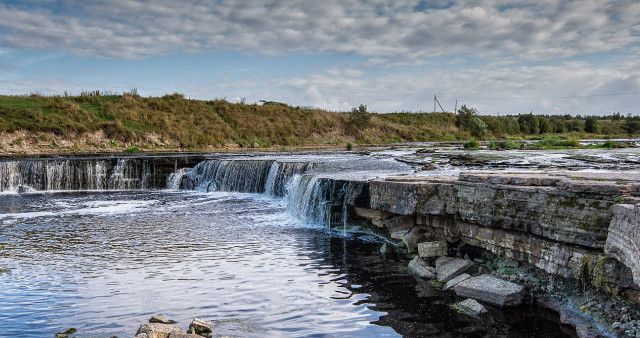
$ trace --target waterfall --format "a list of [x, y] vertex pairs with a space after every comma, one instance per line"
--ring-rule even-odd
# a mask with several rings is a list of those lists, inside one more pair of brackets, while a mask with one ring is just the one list
[[181, 189], [182, 181], [184, 176], [192, 169], [188, 168], [182, 168], [172, 173], [168, 176], [167, 181], [166, 188], [170, 190], [177, 190]]
[[183, 173], [176, 173], [170, 177], [167, 188], [178, 188], [201, 191], [227, 191], [251, 193], [265, 193], [271, 196], [285, 196], [287, 183], [293, 176], [301, 174], [312, 168], [313, 164], [304, 162], [281, 162], [273, 160], [208, 160], [198, 164], [192, 169]]
[[144, 189], [148, 188], [148, 181], [151, 176], [151, 169], [147, 159], [131, 158], [123, 158], [119, 159], [29, 159], [0, 162], [0, 192], [49, 191], [82, 190], [121, 190]]
[[265, 191], [268, 195], [281, 197], [285, 195], [287, 191], [286, 189], [289, 182], [294, 176], [302, 174], [308, 170], [313, 168], [313, 164], [306, 162], [280, 162], [274, 161], [270, 169], [267, 180]]
[[288, 200], [287, 207], [290, 214], [296, 218], [311, 223], [320, 225], [326, 228], [332, 228], [338, 226], [346, 227], [348, 216], [348, 202], [352, 201], [361, 194], [366, 183], [337, 180], [310, 175], [297, 175], [291, 180], [288, 190]]
[[112, 172], [108, 181], [108, 185], [107, 189], [112, 190], [126, 190], [147, 189], [147, 181], [150, 175], [149, 170], [148, 161], [143, 160], [140, 166], [139, 159], [130, 159], [122, 158], [117, 160], [117, 163]]

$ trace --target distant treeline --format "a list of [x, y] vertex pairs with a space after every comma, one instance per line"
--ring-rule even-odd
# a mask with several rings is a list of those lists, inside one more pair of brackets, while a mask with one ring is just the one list
[[194, 100], [186, 98], [181, 94], [172, 94], [159, 97], [143, 97], [133, 91], [121, 94], [84, 92], [80, 95], [45, 96], [37, 95], [15, 96], [0, 96], [0, 133], [27, 132], [40, 144], [45, 143], [49, 135], [75, 140], [86, 134], [100, 132], [111, 144], [120, 143], [134, 144], [146, 148], [190, 148], [221, 147], [231, 145], [268, 147], [272, 146], [337, 145], [351, 142], [372, 144], [384, 143], [467, 140], [472, 138], [488, 140], [502, 138], [516, 139], [527, 138], [539, 138], [547, 133], [562, 138], [626, 137], [640, 133], [640, 117], [615, 114], [608, 116], [564, 116], [524, 114], [515, 116], [481, 116], [472, 108], [462, 107], [458, 113], [394, 113], [384, 114], [370, 113], [364, 105], [347, 112], [334, 112], [308, 107], [296, 107], [276, 102], [261, 105], [229, 102], [223, 99], [207, 100]]
[[468, 132], [473, 136], [479, 138], [485, 138], [489, 135], [497, 137], [524, 135], [564, 134], [568, 133], [600, 135], [634, 135], [640, 132], [640, 117], [629, 114], [624, 118], [619, 112], [608, 116], [554, 115], [534, 115], [533, 113], [516, 115], [496, 116], [479, 115], [475, 109], [462, 106], [457, 115], [456, 126]]

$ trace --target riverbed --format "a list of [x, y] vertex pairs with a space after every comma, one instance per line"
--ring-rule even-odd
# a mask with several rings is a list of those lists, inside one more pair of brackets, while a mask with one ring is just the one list
[[[75, 326], [80, 337], [133, 336], [138, 326], [156, 312], [177, 321], [184, 330], [194, 316], [213, 321], [219, 333], [246, 336], [328, 336], [351, 337], [374, 336], [480, 336], [575, 337], [575, 329], [560, 324], [558, 314], [530, 305], [505, 310], [488, 306], [489, 314], [479, 318], [461, 314], [449, 306], [457, 300], [453, 292], [444, 291], [407, 273], [406, 258], [378, 253], [383, 240], [371, 234], [330, 229], [325, 211], [337, 205], [321, 203], [323, 198], [345, 194], [315, 185], [314, 177], [330, 176], [364, 180], [387, 175], [431, 175], [439, 171], [444, 175], [466, 170], [487, 170], [488, 163], [509, 152], [473, 152], [472, 157], [493, 156], [483, 162], [445, 163], [446, 154], [467, 153], [456, 149], [438, 149], [436, 153], [418, 153], [412, 147], [359, 153], [263, 154], [211, 155], [195, 168], [176, 169], [161, 190], [145, 185], [145, 170], [110, 169], [92, 162], [90, 168], [104, 168], [104, 177], [91, 181], [91, 187], [73, 186], [86, 181], [64, 177], [78, 174], [78, 168], [56, 162], [49, 166], [37, 162], [24, 167], [41, 168], [43, 173], [70, 182], [62, 191], [40, 191], [37, 186], [26, 187], [20, 172], [0, 177], [6, 190], [0, 197], [0, 268], [8, 270], [0, 275], [0, 332], [6, 335], [49, 336]], [[570, 158], [573, 170], [637, 172], [635, 148], [622, 153], [598, 152], [580, 156], [625, 158], [614, 168], [598, 166], [562, 152], [553, 158]], [[555, 170], [549, 159], [541, 165], [516, 150], [509, 161], [528, 161], [530, 165], [505, 167], [500, 170]], [[422, 163], [436, 163], [436, 170], [422, 171]], [[5, 168], [21, 167], [4, 161]]]

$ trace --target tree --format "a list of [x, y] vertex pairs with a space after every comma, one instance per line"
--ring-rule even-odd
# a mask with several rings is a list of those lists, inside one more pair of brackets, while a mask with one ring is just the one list
[[591, 117], [586, 119], [585, 124], [584, 131], [590, 133], [597, 133], [600, 131], [600, 127], [596, 118]]
[[531, 113], [529, 114], [521, 115], [518, 119], [518, 124], [519, 122], [521, 132], [528, 134], [538, 134], [539, 132], [539, 122], [537, 117]]
[[539, 127], [539, 132], [540, 134], [544, 134], [552, 132], [552, 127], [550, 121], [546, 118], [542, 117], [538, 117]]
[[565, 121], [560, 119], [555, 119], [555, 118], [551, 120], [552, 127], [552, 131], [555, 133], [563, 133], [567, 132], [567, 127]]
[[469, 132], [475, 137], [480, 137], [484, 136], [487, 132], [487, 125], [477, 116], [477, 110], [474, 108], [469, 108], [465, 105], [461, 105], [463, 106], [459, 109], [456, 118], [456, 126], [461, 129]]
[[355, 125], [359, 129], [364, 129], [369, 126], [371, 118], [370, 112], [368, 113], [366, 105], [361, 104], [358, 108], [353, 108], [351, 112], [349, 117], [351, 123]]

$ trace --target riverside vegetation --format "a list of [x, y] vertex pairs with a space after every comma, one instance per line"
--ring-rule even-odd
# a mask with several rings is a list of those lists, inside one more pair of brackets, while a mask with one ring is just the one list
[[[178, 93], [159, 97], [143, 97], [133, 91], [116, 95], [94, 91], [75, 96], [46, 96], [36, 95], [14, 96], [0, 96], [0, 152], [44, 153], [49, 152], [111, 152], [124, 151], [131, 152], [165, 150], [206, 150], [226, 148], [271, 148], [314, 146], [344, 146], [349, 143], [358, 144], [379, 144], [410, 142], [544, 138], [553, 135], [556, 144], [561, 145], [563, 139], [593, 138], [614, 137], [627, 137], [640, 134], [640, 117], [614, 115], [602, 117], [522, 115], [514, 116], [480, 116], [475, 109], [462, 106], [458, 113], [410, 113], [406, 112], [382, 114], [368, 112], [365, 104], [348, 112], [335, 112], [307, 107], [291, 106], [283, 103], [269, 102], [263, 105], [228, 102], [223, 99], [207, 100], [191, 100]], [[508, 143], [496, 143], [496, 147], [510, 148], [515, 145]], [[555, 146], [547, 143], [545, 147]]]

